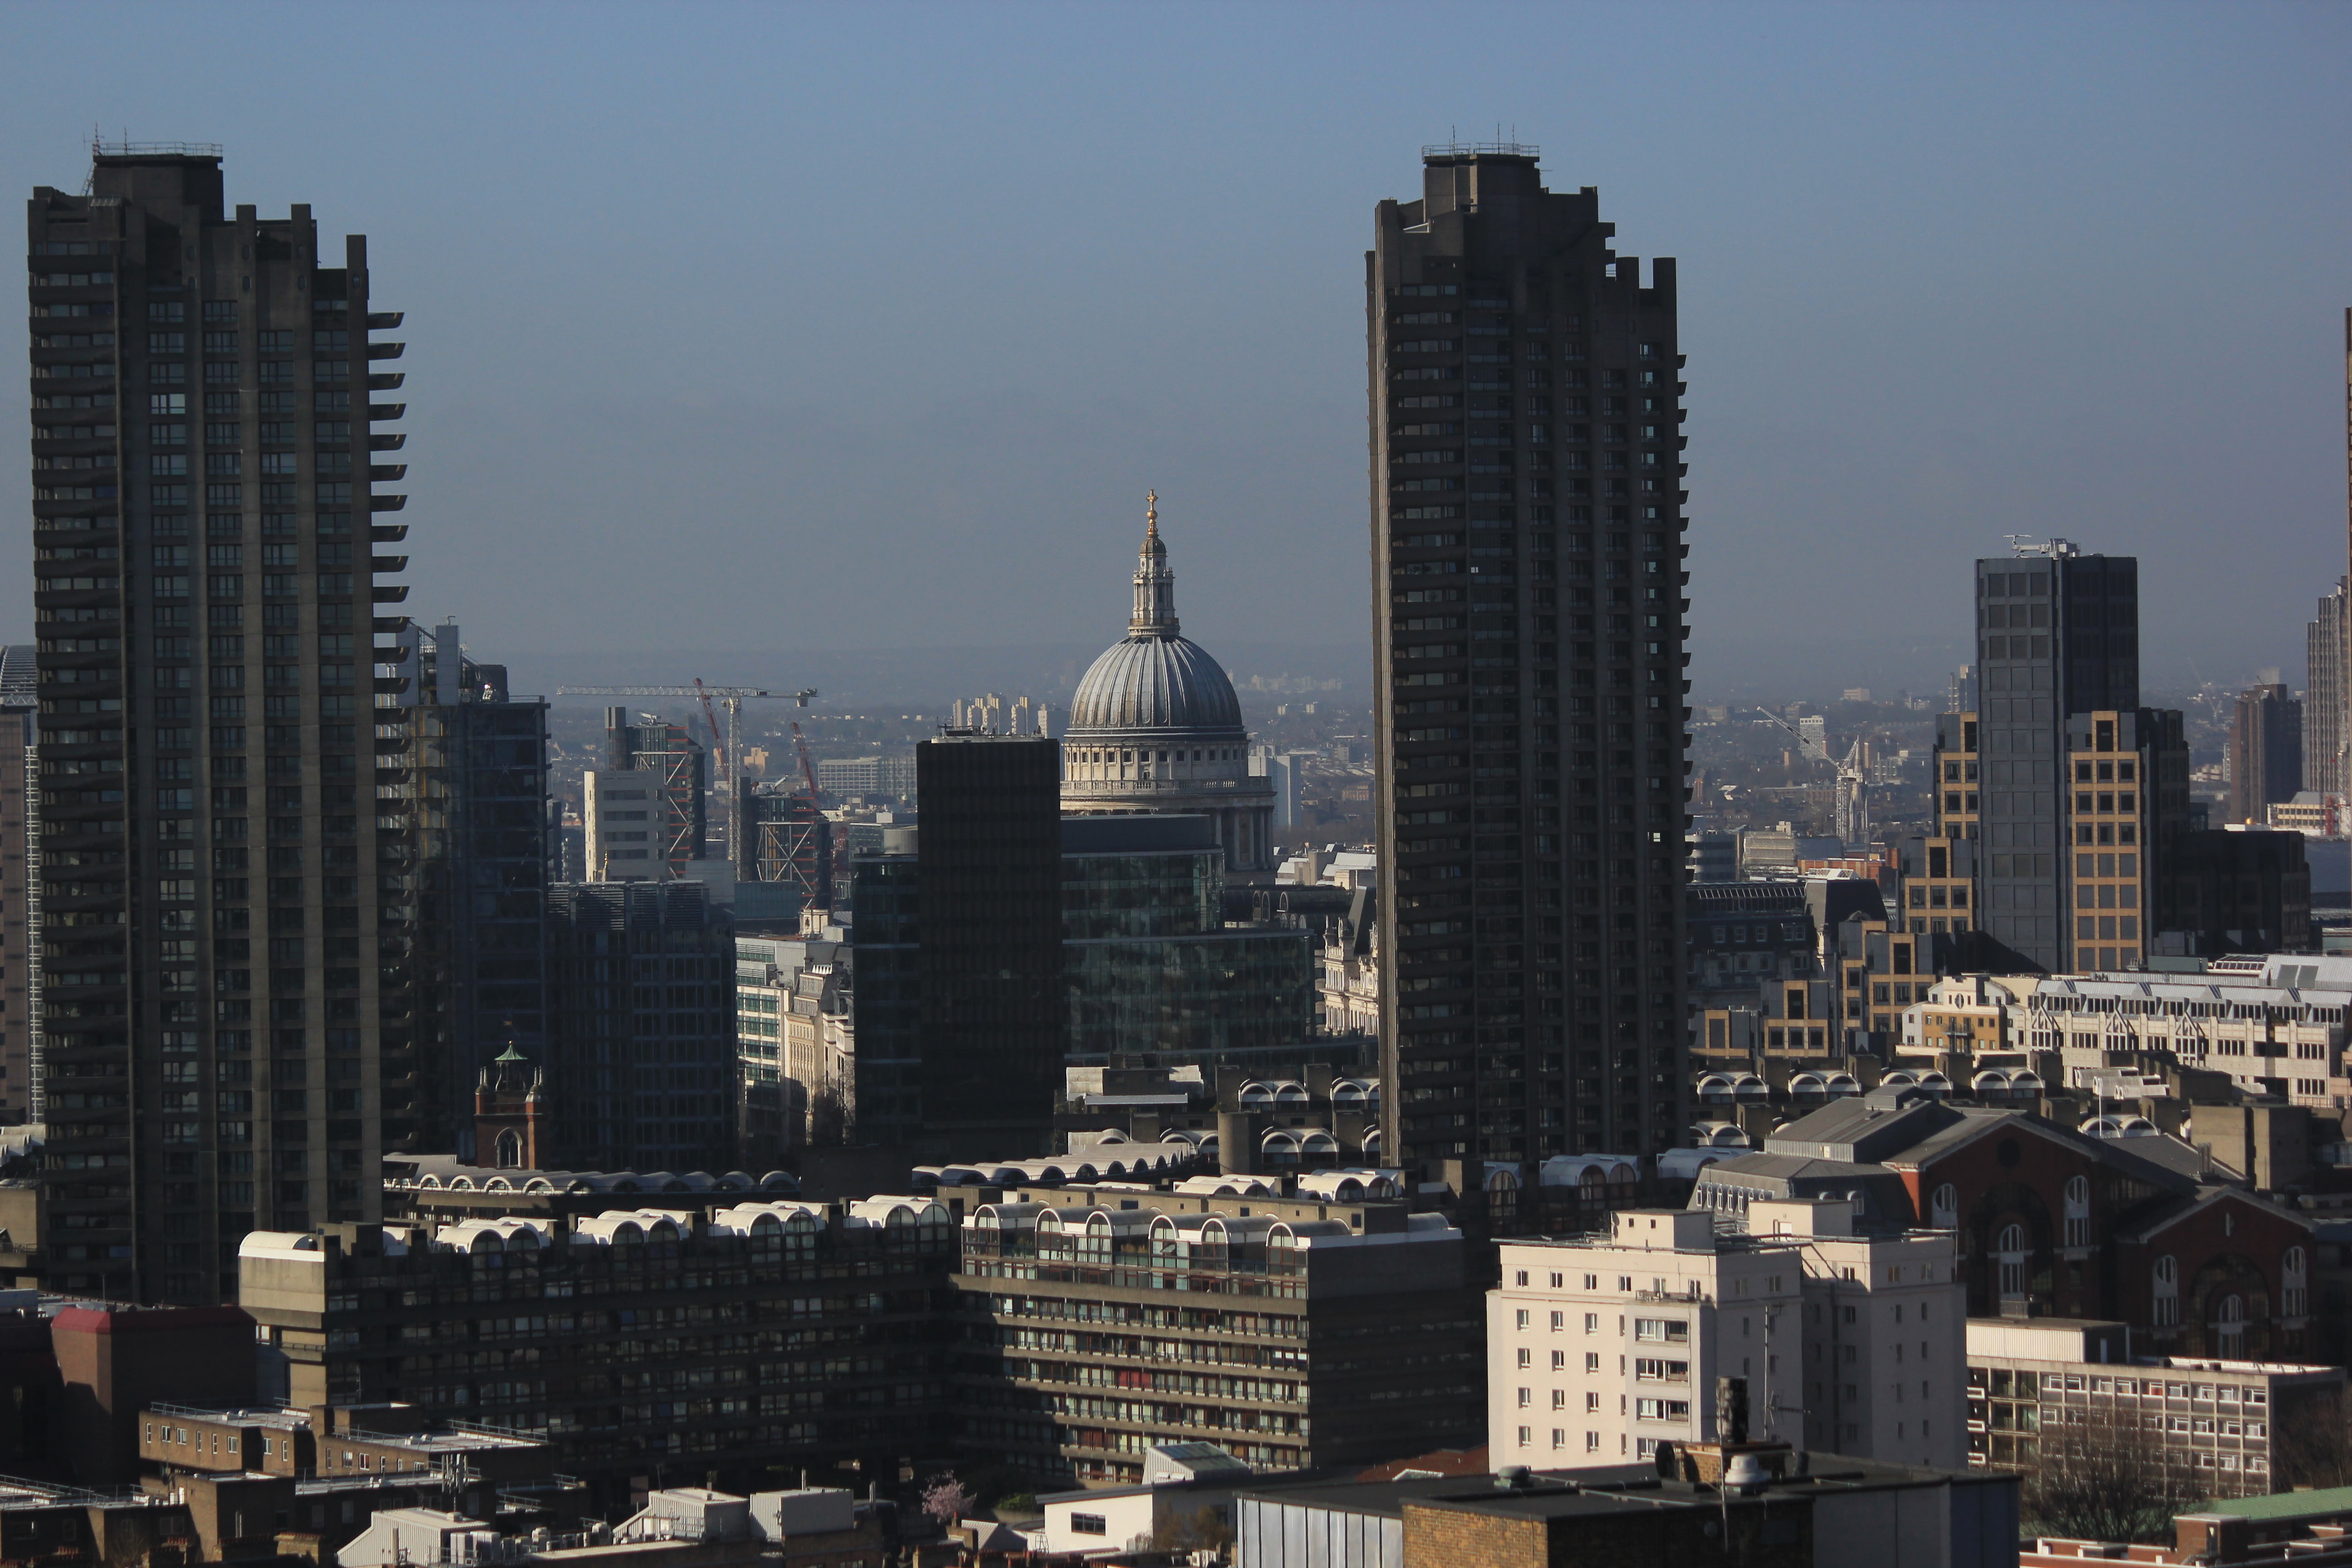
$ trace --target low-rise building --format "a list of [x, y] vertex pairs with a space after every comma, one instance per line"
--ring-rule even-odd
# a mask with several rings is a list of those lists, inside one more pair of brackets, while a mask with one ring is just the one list
[[399, 1403], [545, 1436], [564, 1470], [609, 1498], [659, 1465], [730, 1478], [777, 1465], [857, 1458], [890, 1467], [942, 1452], [956, 1233], [947, 1209], [927, 1197], [877, 1198], [830, 1205], [751, 1201], [703, 1216], [652, 1209], [549, 1219], [478, 1219], [438, 1227], [347, 1226], [306, 1234], [253, 1233], [241, 1245], [240, 1300], [260, 1330], [282, 1402], [299, 1406]]
[[[1244, 1488], [1235, 1497], [1236, 1563], [1243, 1568], [1567, 1568], [1588, 1564], [1737, 1562], [1746, 1568], [2014, 1568], [2019, 1512], [2017, 1479], [1997, 1473], [1918, 1468], [1792, 1450], [1780, 1445], [1749, 1445], [1743, 1450], [1668, 1451], [1658, 1464], [1530, 1472], [1509, 1468], [1493, 1477], [1416, 1477], [1380, 1481], [1306, 1481]], [[1749, 1460], [1725, 1482], [1725, 1461]]]
[[1261, 1472], [1370, 1460], [1402, 1448], [1460, 1443], [1478, 1432], [1479, 1313], [1462, 1234], [1436, 1214], [1409, 1215], [1400, 1201], [1352, 1196], [1341, 1173], [1325, 1173], [1329, 1187], [1285, 1199], [1249, 1178], [1197, 1179], [1163, 1192], [1138, 1184], [979, 1190], [966, 1202], [960, 1289], [974, 1309], [957, 1375], [958, 1446], [1040, 1474], [1118, 1485], [1141, 1480], [1145, 1452], [1158, 1444], [1213, 1441]]
[[1970, 1319], [1967, 1326], [1969, 1463], [2030, 1469], [2053, 1434], [2069, 1431], [2145, 1434], [2177, 1476], [2215, 1498], [2249, 1497], [2284, 1489], [2302, 1479], [2290, 1434], [2298, 1426], [2342, 1426], [2346, 1370], [2312, 1364], [2133, 1355], [2126, 1323], [2059, 1319]]
[[[1748, 1210], [1747, 1235], [1718, 1228], [1706, 1209], [1620, 1211], [1608, 1234], [1573, 1240], [1504, 1242], [1501, 1283], [1488, 1295], [1488, 1447], [1498, 1464], [1650, 1458], [1661, 1444], [1730, 1441], [1725, 1421], [1750, 1422], [1757, 1436], [1863, 1458], [1957, 1468], [1961, 1461], [1960, 1365], [1964, 1306], [1949, 1236], [1901, 1228], [1857, 1229], [1851, 1201], [1758, 1201]], [[1745, 1413], [1734, 1417], [1718, 1398], [1723, 1387], [1737, 1387]]]

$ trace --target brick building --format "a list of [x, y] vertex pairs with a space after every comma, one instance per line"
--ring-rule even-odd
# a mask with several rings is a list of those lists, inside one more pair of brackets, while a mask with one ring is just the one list
[[2243, 1189], [2211, 1179], [2198, 1151], [2170, 1138], [2095, 1139], [2017, 1110], [1945, 1104], [1914, 1089], [1882, 1089], [1790, 1121], [1766, 1138], [1761, 1152], [1714, 1165], [1691, 1200], [1741, 1225], [1751, 1198], [1779, 1196], [1790, 1158], [1837, 1166], [1878, 1205], [1909, 1205], [1909, 1222], [1954, 1232], [1970, 1316], [2065, 1316], [2125, 1321], [2151, 1352], [2283, 1359], [2301, 1355], [2308, 1329], [2312, 1232], [2305, 1221]]

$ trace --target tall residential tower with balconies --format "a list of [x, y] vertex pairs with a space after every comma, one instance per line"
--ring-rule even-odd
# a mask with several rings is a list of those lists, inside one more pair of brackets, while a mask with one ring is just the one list
[[406, 594], [376, 579], [406, 564], [373, 548], [404, 533], [388, 517], [405, 499], [373, 491], [405, 470], [374, 458], [404, 437], [373, 432], [403, 405], [369, 400], [403, 379], [374, 369], [402, 348], [370, 337], [401, 318], [372, 312], [364, 237], [325, 256], [308, 205], [266, 220], [251, 205], [226, 208], [219, 149], [178, 144], [100, 147], [84, 193], [37, 187], [28, 205], [42, 925], [38, 963], [47, 1128], [45, 1229], [56, 1289], [152, 1301], [233, 1300], [240, 1237], [380, 1216], [379, 1156], [406, 1133], [414, 1077], [405, 937], [410, 902], [405, 726], [376, 712], [372, 635], [402, 628], [376, 608]]
[[1566, 1152], [1659, 1149], [1677, 1140], [1685, 1026], [1679, 948], [1685, 763], [1683, 437], [1675, 263], [1617, 255], [1593, 189], [1545, 190], [1532, 147], [1427, 147], [1420, 198], [1380, 203], [1367, 269], [1381, 867], [1394, 887], [1381, 906], [1383, 1079], [1391, 1087], [1384, 1160], [1419, 1173], [1445, 1159], [1527, 1162]]

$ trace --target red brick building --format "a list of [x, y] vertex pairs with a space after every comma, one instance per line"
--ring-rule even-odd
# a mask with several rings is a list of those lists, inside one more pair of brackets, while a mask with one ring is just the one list
[[2135, 1349], [2156, 1354], [2289, 1359], [2305, 1355], [2313, 1234], [2305, 1221], [2243, 1188], [2217, 1179], [2197, 1150], [2170, 1137], [2094, 1138], [2020, 1110], [1945, 1104], [1909, 1089], [1883, 1089], [1826, 1107], [1775, 1131], [1760, 1153], [1711, 1166], [1692, 1205], [1739, 1213], [1748, 1198], [1865, 1193], [1875, 1219], [1955, 1231], [1970, 1316], [2054, 1316], [2121, 1321], [2133, 1326]]

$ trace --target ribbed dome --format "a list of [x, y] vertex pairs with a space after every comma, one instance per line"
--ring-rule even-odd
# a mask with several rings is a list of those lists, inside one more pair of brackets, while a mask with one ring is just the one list
[[1217, 661], [1199, 646], [1181, 636], [1134, 635], [1109, 648], [1095, 661], [1078, 686], [1071, 706], [1068, 731], [1074, 735], [1100, 731], [1184, 731], [1234, 740], [1243, 735], [1240, 708], [1231, 680]]

